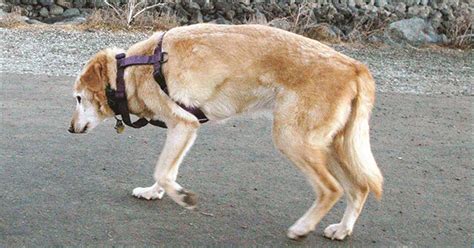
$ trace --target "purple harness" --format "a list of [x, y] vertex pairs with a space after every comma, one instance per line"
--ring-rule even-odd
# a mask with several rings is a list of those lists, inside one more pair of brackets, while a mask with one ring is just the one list
[[[160, 38], [158, 45], [155, 49], [153, 55], [149, 56], [134, 56], [126, 57], [125, 53], [116, 54], [117, 66], [117, 73], [116, 84], [117, 90], [112, 90], [108, 85], [106, 92], [108, 103], [116, 115], [121, 115], [123, 122], [129, 126], [136, 128], [141, 128], [149, 123], [156, 126], [167, 128], [166, 124], [159, 120], [148, 120], [143, 117], [132, 123], [130, 117], [125, 88], [124, 71], [128, 66], [139, 65], [153, 65], [154, 69], [153, 75], [155, 80], [163, 91], [169, 96], [168, 88], [162, 71], [162, 65], [168, 61], [163, 59], [167, 53], [162, 51], [162, 44], [164, 33]], [[208, 119], [202, 111], [198, 108], [188, 107], [178, 102], [176, 102], [180, 107], [192, 114], [198, 119], [200, 123], [204, 123], [208, 121]]]

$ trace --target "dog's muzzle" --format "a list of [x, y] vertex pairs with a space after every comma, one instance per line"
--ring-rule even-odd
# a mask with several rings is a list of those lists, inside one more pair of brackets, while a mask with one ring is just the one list
[[74, 126], [75, 125], [71, 123], [70, 128], [69, 126], [68, 132], [73, 133], [85, 133], [89, 127], [89, 123], [88, 122], [80, 132], [76, 132]]

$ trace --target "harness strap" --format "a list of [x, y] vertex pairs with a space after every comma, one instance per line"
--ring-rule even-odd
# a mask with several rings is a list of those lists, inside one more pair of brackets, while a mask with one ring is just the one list
[[116, 107], [113, 111], [120, 114], [123, 122], [127, 125], [136, 128], [140, 128], [150, 123], [159, 127], [168, 128], [164, 122], [157, 120], [153, 120], [149, 121], [145, 118], [141, 118], [136, 121], [132, 123], [130, 118], [127, 99], [125, 90], [124, 71], [127, 66], [134, 65], [143, 65], [148, 63], [153, 60], [154, 55], [149, 57], [139, 56], [133, 56], [126, 58], [124, 53], [116, 55], [117, 65], [117, 82], [116, 80], [117, 89], [114, 93]]
[[[163, 36], [161, 36], [158, 46], [154, 49], [154, 54], [150, 56], [134, 56], [126, 57], [125, 53], [116, 54], [117, 68], [117, 72], [116, 85], [117, 89], [113, 94], [115, 99], [114, 101], [110, 101], [109, 96], [109, 102], [115, 102], [116, 106], [112, 108], [114, 112], [120, 114], [124, 123], [129, 126], [136, 128], [141, 128], [149, 123], [163, 128], [167, 128], [166, 124], [159, 120], [148, 120], [143, 117], [132, 123], [130, 118], [125, 88], [124, 71], [126, 67], [136, 65], [153, 65], [154, 69], [153, 75], [155, 80], [163, 91], [169, 96], [168, 88], [162, 72], [162, 64], [168, 62], [163, 58], [167, 53], [162, 51], [162, 46]], [[204, 123], [208, 121], [208, 119], [202, 111], [198, 108], [192, 107], [188, 107], [178, 102], [176, 102], [180, 107], [192, 114], [198, 119], [200, 123]], [[106, 93], [111, 96], [112, 94]]]

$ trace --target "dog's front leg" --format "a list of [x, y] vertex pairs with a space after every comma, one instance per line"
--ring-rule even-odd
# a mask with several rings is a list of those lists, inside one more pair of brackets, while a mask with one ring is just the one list
[[[196, 197], [194, 193], [186, 190], [177, 183], [176, 182], [179, 166], [186, 153], [190, 148], [194, 142], [199, 124], [180, 122], [175, 125], [168, 128], [167, 136], [165, 145], [156, 166], [154, 176], [156, 183], [152, 186], [148, 188], [145, 188], [157, 193], [158, 199], [159, 196], [160, 185], [168, 195], [176, 202], [180, 205], [190, 209], [194, 208], [196, 204]], [[138, 188], [133, 191], [135, 196], [140, 197], [139, 191], [144, 188]]]
[[133, 190], [132, 195], [138, 198], [142, 198], [147, 200], [162, 199], [165, 193], [164, 189], [159, 186], [158, 183], [156, 183], [149, 187], [138, 187], [134, 189]]

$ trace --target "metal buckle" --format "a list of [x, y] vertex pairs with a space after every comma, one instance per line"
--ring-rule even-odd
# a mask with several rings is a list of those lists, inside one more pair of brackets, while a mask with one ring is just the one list
[[[162, 51], [161, 56], [159, 63], [162, 64], [166, 63], [168, 60], [168, 54], [167, 52], [163, 52]], [[166, 60], [164, 60], [165, 54], [166, 56]]]
[[115, 57], [117, 60], [122, 59], [126, 57], [125, 53], [119, 53], [121, 54], [117, 54]]

